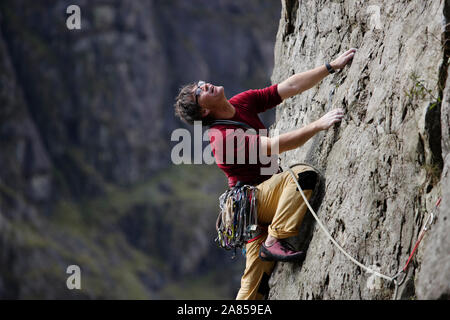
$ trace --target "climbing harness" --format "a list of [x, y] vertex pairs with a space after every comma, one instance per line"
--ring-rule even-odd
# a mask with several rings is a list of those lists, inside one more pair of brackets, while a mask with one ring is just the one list
[[[419, 244], [423, 237], [425, 232], [433, 222], [434, 218], [434, 214], [432, 212], [426, 221], [421, 233], [420, 234], [415, 246], [406, 264], [401, 271], [392, 277], [385, 275], [374, 270], [364, 265], [355, 259], [344, 250], [334, 239], [330, 234], [326, 228], [322, 223], [313, 209], [309, 203], [308, 200], [304, 194], [302, 189], [295, 176], [294, 172], [289, 167], [288, 169], [298, 188], [303, 198], [311, 213], [315, 219], [322, 230], [338, 249], [353, 262], [360, 267], [368, 272], [391, 282], [394, 282], [395, 286], [395, 291], [393, 299], [396, 299], [398, 287], [402, 284], [406, 277], [405, 272]], [[439, 198], [434, 208], [435, 211], [441, 202], [441, 198]], [[403, 273], [405, 276], [398, 282], [397, 280]], [[428, 223], [430, 217], [432, 218], [429, 224]]]
[[[242, 252], [245, 256], [245, 245], [259, 238], [263, 233], [264, 227], [258, 225], [257, 216], [257, 188], [250, 183], [238, 182], [235, 186], [224, 192], [219, 198], [219, 204], [220, 210], [216, 222], [217, 237], [215, 239], [216, 244], [221, 248], [228, 250], [235, 249], [232, 259], [235, 258], [237, 248], [242, 248]], [[216, 125], [232, 125], [256, 131], [256, 129], [245, 123], [237, 121], [227, 120], [216, 120], [209, 125], [210, 128]]]
[[219, 198], [220, 211], [216, 223], [217, 238], [214, 240], [218, 246], [227, 250], [235, 249], [233, 257], [235, 257], [237, 248], [242, 248], [245, 255], [245, 244], [249, 241], [254, 240], [259, 230], [257, 218], [257, 193], [258, 189], [254, 186], [247, 184], [238, 184], [224, 192]]

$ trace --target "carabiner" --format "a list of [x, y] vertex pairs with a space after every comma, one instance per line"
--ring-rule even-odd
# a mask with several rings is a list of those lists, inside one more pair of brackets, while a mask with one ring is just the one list
[[[407, 276], [405, 271], [403, 270], [402, 270], [399, 272], [392, 278], [394, 282], [396, 282], [397, 287], [398, 286], [402, 285], [406, 278], [406, 276]], [[401, 276], [402, 273], [403, 275], [403, 276], [400, 281], [399, 280], [398, 283], [396, 279]]]

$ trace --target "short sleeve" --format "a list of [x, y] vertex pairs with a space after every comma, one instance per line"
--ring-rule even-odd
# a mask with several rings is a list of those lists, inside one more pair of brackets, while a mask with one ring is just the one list
[[245, 91], [233, 97], [232, 99], [234, 103], [242, 104], [247, 105], [248, 109], [257, 113], [264, 112], [278, 105], [282, 100], [278, 93], [278, 83], [263, 89], [253, 89]]

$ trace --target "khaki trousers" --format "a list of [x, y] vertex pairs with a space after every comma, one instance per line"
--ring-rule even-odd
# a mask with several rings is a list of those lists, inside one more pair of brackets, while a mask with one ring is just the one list
[[[286, 238], [297, 235], [300, 226], [307, 209], [307, 207], [290, 173], [287, 171], [274, 175], [269, 179], [258, 185], [257, 204], [258, 224], [263, 225], [268, 225], [268, 233], [273, 236], [280, 239]], [[268, 280], [273, 270], [275, 263], [274, 261], [262, 261], [259, 257], [259, 250], [261, 245], [267, 237], [267, 231], [260, 238], [246, 245], [246, 267], [243, 275], [241, 279], [241, 287], [236, 298], [238, 300], [251, 299], [249, 300], [263, 299], [268, 292]], [[297, 175], [303, 171], [314, 170], [306, 165], [297, 165], [291, 169]], [[308, 201], [311, 197], [313, 190], [303, 190]]]

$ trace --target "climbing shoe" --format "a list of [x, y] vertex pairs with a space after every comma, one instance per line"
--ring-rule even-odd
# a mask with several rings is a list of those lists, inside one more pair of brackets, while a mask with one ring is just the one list
[[262, 243], [260, 248], [259, 255], [260, 259], [264, 261], [273, 261], [294, 262], [298, 262], [304, 260], [304, 252], [300, 251], [296, 251], [288, 242], [281, 240], [277, 240], [274, 244], [269, 247], [265, 247], [265, 243]]

